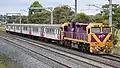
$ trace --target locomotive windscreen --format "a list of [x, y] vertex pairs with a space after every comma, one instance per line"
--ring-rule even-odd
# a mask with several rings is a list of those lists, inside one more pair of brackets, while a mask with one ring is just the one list
[[92, 27], [91, 30], [92, 33], [100, 33], [101, 31], [100, 27]]
[[111, 32], [111, 28], [109, 27], [103, 27], [103, 33], [107, 33]]

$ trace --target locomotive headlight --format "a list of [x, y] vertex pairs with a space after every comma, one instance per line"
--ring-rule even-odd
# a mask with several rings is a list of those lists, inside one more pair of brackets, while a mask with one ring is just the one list
[[107, 40], [107, 42], [111, 42], [111, 40]]

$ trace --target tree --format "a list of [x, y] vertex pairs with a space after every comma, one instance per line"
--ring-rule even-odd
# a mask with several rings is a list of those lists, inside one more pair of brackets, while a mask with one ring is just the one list
[[14, 23], [12, 22], [16, 23], [17, 18], [19, 18], [19, 16], [15, 15], [11, 15], [13, 16], [7, 16], [7, 22], [10, 23]]
[[31, 15], [30, 18], [30, 23], [43, 24], [50, 24], [50, 12], [46, 10], [45, 10], [41, 12], [37, 12]]
[[[113, 24], [116, 24], [120, 22], [120, 5], [118, 4], [113, 4], [112, 6], [112, 10], [113, 20]], [[102, 6], [103, 10], [101, 11], [101, 15], [102, 15], [104, 19], [108, 20], [109, 18], [109, 5], [107, 4]]]
[[95, 15], [95, 22], [98, 23], [103, 23], [104, 19], [102, 15], [98, 13], [98, 14]]
[[70, 7], [65, 5], [63, 6], [62, 6], [54, 8], [54, 12], [53, 10], [54, 14], [54, 23], [60, 24], [61, 23], [68, 22], [74, 13]]
[[[26, 24], [29, 23], [28, 18], [28, 16], [21, 16], [21, 23], [24, 24], [22, 23]], [[18, 17], [15, 19], [15, 23], [20, 23], [20, 17]]]
[[[42, 6], [38, 1], [34, 1], [32, 5], [31, 4], [30, 8], [33, 7], [42, 7]], [[38, 9], [29, 9], [29, 15], [30, 15], [36, 12], [41, 12], [43, 10], [41, 9], [42, 10]]]
[[82, 23], [86, 22], [89, 22], [90, 20], [89, 21], [89, 16], [84, 13], [79, 13], [75, 16], [73, 16], [73, 21], [78, 22], [84, 22]]

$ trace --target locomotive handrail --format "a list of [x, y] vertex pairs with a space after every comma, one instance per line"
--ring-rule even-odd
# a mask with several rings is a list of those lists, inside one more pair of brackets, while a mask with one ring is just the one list
[[74, 36], [72, 35], [75, 35], [75, 38], [73, 39], [85, 40], [87, 41], [88, 37], [87, 33], [83, 32], [85, 33], [72, 32], [66, 32], [65, 30], [64, 35], [66, 37], [73, 38]]

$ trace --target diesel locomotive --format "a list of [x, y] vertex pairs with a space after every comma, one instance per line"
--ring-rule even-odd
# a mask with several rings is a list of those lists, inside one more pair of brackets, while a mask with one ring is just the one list
[[62, 28], [61, 32], [62, 30], [62, 37], [64, 41], [64, 43], [70, 47], [75, 47], [80, 49], [80, 50], [89, 52], [97, 54], [100, 53], [109, 53], [111, 52], [112, 44], [112, 29], [110, 25], [103, 25], [103, 23], [91, 23], [87, 24], [79, 23], [66, 23], [64, 24], [63, 24]]
[[23, 35], [26, 35], [38, 37], [44, 40], [52, 41], [57, 42], [60, 44], [64, 45], [70, 48], [76, 48], [82, 51], [88, 52], [96, 54], [105, 53], [109, 53], [111, 52], [112, 44], [112, 27], [109, 25], [103, 25], [103, 23], [85, 23], [87, 24], [83, 23], [71, 23], [67, 22], [69, 23], [59, 24], [6, 24], [6, 32], [15, 33]]

